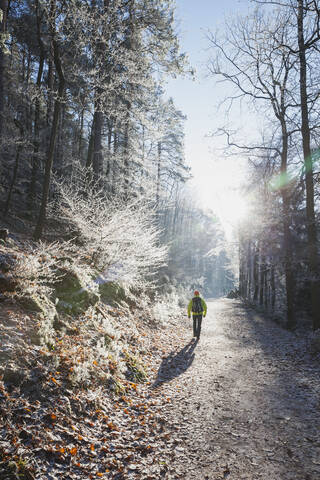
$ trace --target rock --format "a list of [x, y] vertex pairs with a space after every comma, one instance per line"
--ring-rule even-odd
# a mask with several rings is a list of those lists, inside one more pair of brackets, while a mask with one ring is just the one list
[[76, 327], [74, 327], [68, 322], [64, 319], [63, 320], [58, 318], [54, 319], [53, 328], [57, 331], [65, 333], [68, 335], [75, 335], [79, 333], [79, 329]]
[[17, 386], [21, 384], [24, 378], [24, 372], [20, 369], [18, 369], [12, 366], [7, 366], [4, 371], [3, 376], [3, 382], [5, 383], [9, 383], [15, 386]]
[[5, 254], [0, 254], [0, 270], [1, 270], [5, 273], [12, 269], [15, 263], [15, 261], [12, 257], [11, 255]]
[[25, 296], [18, 297], [18, 301], [23, 308], [28, 311], [38, 313], [41, 321], [41, 325], [39, 329], [32, 329], [29, 333], [29, 337], [32, 343], [36, 345], [47, 344], [53, 344], [54, 340], [55, 332], [53, 327], [54, 323], [58, 318], [58, 314], [54, 304], [51, 300], [44, 296], [37, 295], [33, 295]]
[[9, 234], [9, 233], [8, 229], [0, 229], [0, 239], [4, 240], [4, 242], [7, 238]]
[[18, 285], [18, 283], [16, 279], [11, 275], [10, 274], [6, 275], [0, 273], [0, 293], [9, 292], [14, 292], [16, 289]]
[[57, 315], [54, 304], [46, 297], [42, 297], [34, 294], [35, 295], [25, 295], [18, 298], [19, 303], [23, 306], [24, 309], [33, 312], [42, 313], [45, 315], [49, 314], [53, 319]]
[[58, 311], [71, 314], [79, 314], [86, 310], [90, 305], [94, 305], [99, 301], [100, 297], [95, 291], [94, 286], [89, 286], [74, 272], [64, 269], [65, 270], [59, 269], [58, 274], [61, 278], [55, 282], [53, 286], [55, 291], [54, 294], [54, 299], [56, 302], [56, 307]]
[[131, 300], [126, 293], [123, 287], [113, 282], [103, 282], [99, 284], [99, 291], [102, 301], [111, 306], [117, 306], [118, 304], [125, 303], [134, 307], [135, 303], [132, 298]]

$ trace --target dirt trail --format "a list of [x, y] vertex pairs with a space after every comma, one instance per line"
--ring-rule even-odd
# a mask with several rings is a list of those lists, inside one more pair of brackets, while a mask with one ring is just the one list
[[178, 449], [175, 456], [176, 475], [186, 479], [216, 480], [227, 478], [231, 480], [320, 480], [320, 389], [319, 380], [320, 366], [304, 355], [305, 345], [293, 334], [264, 319], [237, 301], [227, 300], [218, 300], [208, 303], [208, 317], [204, 319], [202, 335], [198, 344], [190, 343], [182, 350], [164, 360], [157, 379], [163, 386], [177, 391], [168, 420], [179, 429], [179, 436], [183, 441], [183, 448]]

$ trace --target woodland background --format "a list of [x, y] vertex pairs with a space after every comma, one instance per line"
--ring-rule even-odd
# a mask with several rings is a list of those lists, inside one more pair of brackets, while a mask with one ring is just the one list
[[209, 57], [208, 68], [211, 76], [228, 82], [235, 89], [225, 100], [225, 109], [230, 112], [238, 102], [245, 102], [263, 122], [261, 136], [248, 144], [235, 132], [224, 126], [216, 133], [227, 137], [225, 161], [234, 154], [248, 157], [250, 175], [242, 193], [248, 200], [248, 215], [234, 234], [233, 255], [214, 212], [198, 208], [195, 192], [185, 187], [192, 174], [184, 158], [184, 116], [165, 95], [165, 79], [170, 76], [195, 74], [185, 55], [180, 52], [172, 1], [159, 0], [43, 1], [1, 0], [0, 107], [1, 162], [0, 183], [3, 226], [14, 225], [37, 240], [46, 235], [47, 240], [77, 241], [80, 249], [89, 251], [96, 268], [113, 279], [139, 288], [148, 284], [170, 291], [176, 288], [201, 288], [206, 296], [220, 296], [235, 288], [237, 280], [234, 258], [234, 246], [239, 245], [239, 294], [280, 319], [290, 328], [311, 319], [314, 330], [320, 327], [318, 178], [319, 82], [319, 1], [277, 2], [252, 1], [248, 15], [227, 21], [223, 33], [208, 32]]
[[[155, 278], [158, 286], [171, 283], [188, 288], [201, 287], [206, 295], [216, 296], [227, 292], [233, 287], [235, 275], [223, 245], [224, 234], [214, 214], [199, 208], [194, 193], [184, 187], [191, 174], [184, 157], [184, 116], [164, 94], [164, 82], [167, 75], [193, 75], [185, 55], [180, 52], [174, 25], [173, 2], [160, 0], [48, 1], [2, 1], [0, 70], [1, 202], [3, 226], [14, 226], [38, 240], [45, 235], [52, 240], [78, 238], [93, 250], [105, 252], [106, 265], [112, 269], [114, 279], [138, 285], [139, 281], [132, 270], [141, 268], [140, 280], [145, 279], [144, 265]], [[126, 258], [131, 257], [130, 274], [120, 253], [124, 243], [127, 247]]]
[[[302, 461], [294, 477], [319, 471], [317, 427], [319, 401], [317, 376], [320, 347], [319, 214], [319, 79], [320, 13], [318, 1], [252, 1], [247, 15], [227, 20], [223, 30], [208, 33], [208, 68], [211, 78], [228, 82], [230, 94], [224, 99], [224, 118], [245, 104], [260, 122], [249, 142], [228, 123], [214, 133], [226, 139], [226, 147], [221, 159], [229, 170], [228, 157], [236, 155], [248, 161], [248, 177], [242, 191], [248, 205], [246, 218], [239, 222], [230, 243], [215, 212], [198, 207], [197, 192], [188, 186], [192, 173], [184, 155], [184, 115], [164, 93], [167, 76], [195, 75], [179, 45], [172, 0], [0, 0], [0, 339], [0, 478], [103, 478], [127, 479], [187, 478], [183, 469], [200, 466], [221, 467], [219, 479], [230, 475], [229, 463], [235, 455], [241, 472], [258, 466], [251, 454], [256, 451], [263, 470], [270, 465], [269, 453], [280, 455], [285, 476]], [[210, 302], [201, 343], [193, 340], [185, 309], [195, 287], [207, 298], [226, 295], [241, 299]], [[204, 455], [193, 445], [196, 431], [204, 446]], [[261, 417], [261, 405], [267, 400], [265, 415], [272, 414], [273, 424]], [[267, 316], [295, 332], [283, 331]], [[208, 439], [214, 443], [208, 464]], [[190, 401], [191, 409], [186, 408], [181, 399]], [[240, 445], [239, 456], [231, 440]], [[189, 428], [182, 437], [181, 426]]]

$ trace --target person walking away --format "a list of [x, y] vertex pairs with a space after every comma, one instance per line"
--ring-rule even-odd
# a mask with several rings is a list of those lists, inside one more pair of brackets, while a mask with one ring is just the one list
[[192, 312], [193, 320], [193, 336], [198, 338], [199, 340], [201, 331], [202, 318], [205, 318], [207, 311], [207, 306], [205, 300], [200, 297], [200, 293], [196, 290], [194, 293], [194, 297], [190, 300], [188, 307], [188, 317], [190, 320]]

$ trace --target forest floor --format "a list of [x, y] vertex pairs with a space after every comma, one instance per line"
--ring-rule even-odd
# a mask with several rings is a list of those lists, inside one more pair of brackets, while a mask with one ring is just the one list
[[272, 322], [264, 318], [238, 301], [224, 299], [208, 302], [208, 317], [204, 319], [201, 337], [198, 343], [194, 342], [164, 362], [160, 375], [163, 381], [171, 383], [171, 388], [183, 388], [172, 399], [171, 421], [180, 427], [180, 437], [184, 439], [184, 443], [175, 461], [175, 470], [183, 479], [215, 480], [227, 478], [231, 480], [320, 480], [320, 362], [306, 355], [306, 339], [300, 339], [293, 333], [284, 330]]
[[[50, 351], [45, 354], [40, 348], [27, 343], [19, 343], [25, 332], [23, 325], [27, 317], [16, 307], [3, 303], [0, 309], [0, 351], [17, 345], [25, 358], [35, 358], [38, 371], [48, 378], [36, 387], [31, 383], [30, 391], [0, 386], [0, 415], [2, 422], [0, 429], [0, 479], [55, 480], [86, 480], [100, 477], [117, 480], [174, 480], [178, 479], [221, 480], [320, 480], [320, 362], [309, 355], [306, 337], [287, 331], [236, 300], [221, 299], [208, 302], [208, 314], [204, 321], [199, 343], [192, 339], [191, 321], [182, 316], [170, 320], [166, 326], [154, 328], [145, 327], [139, 346], [148, 365], [149, 380], [141, 384], [127, 383], [125, 394], [113, 398], [98, 386], [89, 390], [72, 391], [64, 386], [61, 370], [57, 381], [48, 370]], [[128, 330], [125, 317], [119, 327]]]

